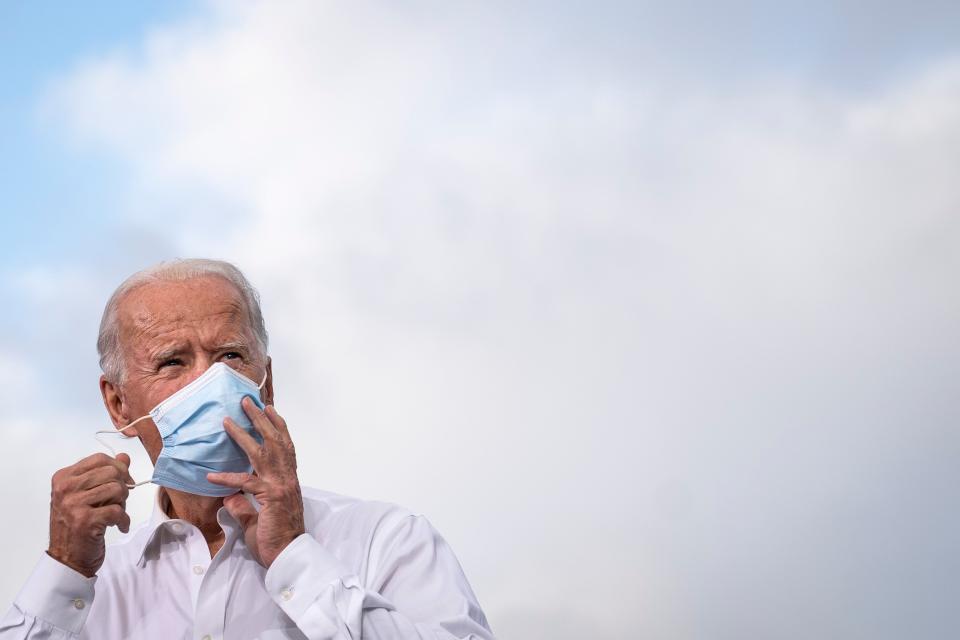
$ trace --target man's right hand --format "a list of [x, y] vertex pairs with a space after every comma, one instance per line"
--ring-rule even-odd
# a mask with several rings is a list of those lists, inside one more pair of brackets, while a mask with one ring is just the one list
[[50, 521], [50, 545], [47, 552], [54, 559], [88, 577], [94, 576], [103, 563], [105, 556], [104, 534], [108, 526], [117, 525], [123, 533], [129, 532], [130, 518], [124, 509], [129, 492], [127, 485], [134, 483], [128, 471], [130, 460], [129, 455], [121, 453], [114, 459], [102, 452], [83, 459], [73, 465], [57, 471], [52, 478]]

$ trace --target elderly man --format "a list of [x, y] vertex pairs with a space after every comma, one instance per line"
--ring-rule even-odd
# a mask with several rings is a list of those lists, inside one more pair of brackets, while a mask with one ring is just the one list
[[[53, 474], [50, 518], [50, 545], [0, 625], [0, 640], [54, 638], [199, 639], [492, 638], [487, 622], [450, 548], [424, 518], [389, 504], [362, 501], [299, 486], [291, 431], [273, 406], [274, 390], [266, 332], [256, 292], [234, 265], [207, 259], [164, 263], [131, 276], [114, 292], [104, 311], [98, 343], [101, 366], [100, 390], [115, 429], [139, 439], [155, 465], [151, 481], [158, 486], [152, 519], [131, 531], [124, 503], [134, 484], [127, 455], [94, 454]], [[128, 534], [118, 543], [105, 547], [104, 532], [111, 525]]]

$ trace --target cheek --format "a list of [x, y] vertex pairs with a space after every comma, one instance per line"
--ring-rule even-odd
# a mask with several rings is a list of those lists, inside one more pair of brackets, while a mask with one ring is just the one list
[[162, 449], [162, 441], [152, 422], [147, 428], [142, 431], [140, 440], [151, 461], [155, 466], [158, 457]]
[[[141, 383], [128, 389], [124, 399], [126, 406], [126, 415], [133, 420], [149, 414], [151, 410], [185, 385], [174, 379], [165, 379]], [[152, 421], [149, 421], [152, 428]]]

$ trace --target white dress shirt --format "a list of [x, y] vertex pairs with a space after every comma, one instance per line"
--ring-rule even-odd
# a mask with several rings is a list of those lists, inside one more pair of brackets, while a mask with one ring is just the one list
[[207, 543], [198, 529], [184, 520], [172, 520], [165, 514], [165, 493], [159, 491], [151, 520], [107, 548], [105, 564], [94, 578], [87, 578], [45, 554], [0, 624], [0, 640], [81, 639], [191, 640], [300, 639], [489, 639], [493, 637], [479, 605], [450, 547], [423, 517], [387, 503], [364, 501], [303, 487], [306, 532], [288, 545], [267, 570], [252, 557], [237, 521], [222, 507], [216, 516], [226, 535], [223, 546], [212, 560]]

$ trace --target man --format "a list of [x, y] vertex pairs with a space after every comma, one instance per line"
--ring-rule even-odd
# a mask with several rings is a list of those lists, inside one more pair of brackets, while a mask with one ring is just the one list
[[[159, 485], [152, 519], [131, 532], [124, 501], [135, 484], [128, 471], [129, 456], [97, 453], [53, 474], [49, 547], [0, 625], [0, 640], [62, 638], [197, 639], [492, 638], [487, 622], [450, 548], [425, 519], [390, 504], [362, 501], [299, 486], [291, 431], [275, 409], [271, 359], [267, 354], [267, 336], [256, 292], [233, 264], [209, 260], [183, 260], [154, 266], [128, 278], [106, 303], [98, 343], [103, 401], [116, 430], [139, 439], [156, 467], [151, 481]], [[104, 532], [111, 525], [128, 534], [118, 543], [105, 548]]]

